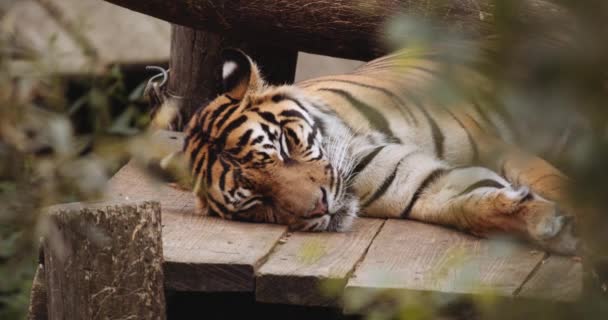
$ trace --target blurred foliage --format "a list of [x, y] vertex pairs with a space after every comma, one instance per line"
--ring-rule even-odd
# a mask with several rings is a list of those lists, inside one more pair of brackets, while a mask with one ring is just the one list
[[[465, 33], [467, 29], [444, 25], [445, 3], [435, 0], [424, 15], [397, 15], [386, 23], [386, 40], [394, 49], [405, 48], [412, 51], [430, 49], [440, 53], [442, 69], [440, 78], [428, 88], [423, 96], [434, 97], [443, 105], [456, 105], [472, 97], [483, 99], [481, 105], [489, 111], [509, 115], [511, 125], [517, 133], [516, 140], [522, 147], [551, 161], [571, 178], [569, 194], [577, 210], [577, 229], [584, 242], [583, 259], [585, 274], [584, 292], [579, 300], [569, 303], [502, 299], [489, 288], [476, 287], [475, 291], [486, 292], [474, 298], [435, 293], [380, 291], [358, 293], [344, 297], [345, 304], [363, 312], [365, 319], [427, 319], [446, 318], [485, 319], [570, 319], [574, 318], [601, 319], [608, 317], [608, 195], [608, 99], [608, 44], [605, 34], [608, 29], [608, 0], [554, 1], [504, 0], [483, 1], [479, 9], [480, 23], [491, 36], [479, 38], [479, 34]], [[475, 272], [475, 266], [466, 263], [454, 252], [450, 272], [463, 274], [449, 277], [437, 269], [437, 281], [466, 278], [466, 273]], [[340, 293], [330, 284], [323, 285], [322, 292], [330, 295]], [[476, 70], [469, 78], [463, 76], [463, 70]], [[565, 275], [555, 274], [555, 282]], [[474, 3], [460, 2], [465, 7]]]
[[[148, 136], [144, 130], [148, 123], [147, 104], [141, 97], [145, 83], [142, 78], [126, 78], [118, 66], [110, 68], [98, 76], [84, 75], [61, 75], [53, 68], [52, 53], [42, 56], [29, 48], [16, 45], [10, 34], [2, 33], [0, 39], [0, 319], [24, 319], [29, 300], [29, 291], [37, 264], [39, 239], [48, 229], [48, 222], [41, 214], [41, 209], [51, 204], [98, 199], [102, 195], [109, 177], [136, 153], [139, 158], [148, 159], [160, 157], [139, 146], [145, 144]], [[53, 47], [51, 38], [49, 48]]]

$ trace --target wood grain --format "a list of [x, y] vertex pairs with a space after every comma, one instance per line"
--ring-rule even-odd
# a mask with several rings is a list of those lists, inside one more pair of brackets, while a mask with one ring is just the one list
[[41, 264], [39, 264], [35, 273], [31, 290], [30, 297], [27, 320], [48, 320], [47, 303], [47, 295], [44, 266]]
[[[190, 192], [176, 189], [153, 179], [133, 161], [124, 167], [111, 179], [107, 194], [108, 198], [139, 200], [153, 199], [161, 203], [163, 223], [162, 237], [165, 261], [165, 284], [167, 289], [186, 291], [220, 292], [231, 291], [254, 291], [256, 269], [286, 231], [286, 227], [267, 224], [253, 224], [228, 221], [213, 217], [194, 215], [194, 197]], [[159, 144], [172, 144], [174, 148], [179, 148], [183, 134], [161, 131], [157, 135]]]
[[[338, 302], [336, 294], [344, 287], [349, 274], [353, 271], [356, 264], [362, 257], [383, 223], [383, 220], [361, 218], [356, 220], [351, 231], [343, 233], [293, 233], [284, 244], [278, 246], [268, 260], [260, 269], [257, 276], [256, 295], [256, 300], [263, 302], [315, 306], [336, 306]], [[322, 290], [325, 286], [330, 286], [334, 294]]]
[[570, 257], [556, 256], [549, 256], [547, 259], [543, 260], [540, 266], [523, 286], [517, 296], [526, 298], [543, 299], [559, 301], [573, 301], [577, 299], [581, 296], [583, 283], [582, 276], [583, 272], [582, 263], [574, 260]]
[[[385, 20], [401, 12], [433, 19], [440, 24], [446, 24], [453, 30], [458, 29], [474, 35], [487, 35], [495, 31], [491, 26], [494, 10], [493, 1], [487, 0], [473, 1], [449, 1], [439, 0], [427, 1], [393, 0], [360, 1], [344, 0], [319, 1], [301, 0], [263, 0], [253, 1], [165, 0], [105, 0], [115, 4], [174, 23], [198, 29], [202, 29], [246, 39], [254, 39], [259, 43], [275, 44], [287, 49], [361, 60], [369, 60], [385, 53], [386, 49], [382, 42]], [[557, 15], [559, 8], [544, 0], [529, 0], [522, 3], [522, 7], [517, 17], [523, 21], [545, 19]]]
[[50, 232], [45, 236], [44, 247], [44, 261], [47, 289], [49, 319], [165, 319], [165, 300], [163, 286], [161, 228], [160, 206], [158, 202], [105, 202], [103, 203], [78, 203], [53, 206], [46, 210], [52, 227]]
[[412, 221], [388, 220], [370, 247], [368, 253], [349, 281], [345, 289], [345, 311], [349, 313], [358, 312], [364, 307], [358, 302], [365, 295], [372, 295], [383, 289], [407, 293], [432, 292], [450, 295], [466, 295], [493, 292], [499, 295], [510, 296], [515, 292], [534, 268], [539, 264], [543, 257], [543, 253], [524, 247], [502, 247], [489, 241], [476, 238], [457, 231]]

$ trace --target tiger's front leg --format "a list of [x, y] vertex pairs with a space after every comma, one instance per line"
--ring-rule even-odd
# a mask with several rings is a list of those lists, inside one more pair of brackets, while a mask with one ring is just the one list
[[484, 167], [464, 167], [454, 168], [413, 146], [389, 145], [370, 153], [373, 157], [355, 177], [353, 187], [361, 201], [361, 209], [364, 216], [395, 218], [408, 218], [453, 227], [480, 236], [488, 236], [496, 232], [506, 233], [529, 239], [551, 251], [564, 254], [573, 254], [578, 242], [572, 235], [571, 230], [563, 230], [569, 219], [562, 214], [554, 202], [545, 199], [528, 188], [514, 186], [496, 173]]
[[514, 186], [492, 171], [482, 167], [468, 167], [449, 170], [426, 190], [414, 205], [410, 213], [411, 218], [423, 221], [452, 226], [479, 236], [487, 237], [497, 233], [505, 233], [528, 238], [545, 249], [562, 254], [574, 254], [577, 248], [578, 242], [571, 229], [570, 218], [561, 211], [555, 202], [546, 199], [535, 193], [528, 186]]

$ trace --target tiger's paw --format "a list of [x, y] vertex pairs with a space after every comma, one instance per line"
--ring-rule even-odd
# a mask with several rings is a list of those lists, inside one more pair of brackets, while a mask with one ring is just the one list
[[507, 214], [520, 221], [525, 225], [527, 236], [543, 248], [551, 252], [566, 255], [572, 255], [576, 253], [580, 242], [575, 234], [574, 221], [573, 217], [566, 214], [561, 211], [556, 203], [545, 199], [534, 193], [526, 186], [517, 188], [505, 188], [501, 190], [497, 202], [501, 207], [503, 213]]
[[572, 255], [577, 252], [579, 245], [579, 241], [575, 233], [574, 220], [571, 216], [564, 214], [554, 202], [547, 200], [532, 192], [529, 188], [525, 187], [506, 187], [497, 191], [493, 194], [494, 198], [492, 210], [494, 217], [500, 216], [496, 219], [496, 224], [500, 224], [507, 230], [517, 230], [525, 235], [542, 248], [551, 252], [564, 255]]

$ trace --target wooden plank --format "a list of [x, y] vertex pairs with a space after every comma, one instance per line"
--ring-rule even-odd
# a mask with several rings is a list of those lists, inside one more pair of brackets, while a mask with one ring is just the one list
[[285, 243], [277, 247], [269, 259], [259, 270], [256, 281], [256, 300], [263, 302], [319, 306], [334, 306], [338, 304], [336, 298], [324, 293], [321, 287], [326, 284], [339, 289], [344, 287], [349, 274], [353, 271], [356, 264], [362, 257], [383, 223], [381, 219], [366, 219], [362, 218], [356, 220], [351, 231], [343, 233], [293, 233]]
[[[176, 189], [154, 180], [133, 162], [130, 162], [111, 179], [107, 194], [108, 198], [137, 199], [153, 199], [161, 203], [163, 224], [162, 236], [165, 261], [164, 267], [166, 288], [183, 291], [225, 292], [232, 291], [254, 291], [255, 272], [261, 263], [286, 231], [286, 227], [277, 225], [241, 223], [207, 216], [194, 215], [194, 198], [190, 192]], [[158, 144], [172, 144], [175, 149], [181, 144], [182, 134], [163, 131], [159, 135]]]
[[347, 284], [344, 295], [345, 313], [357, 313], [365, 307], [360, 303], [362, 296], [371, 295], [382, 289], [391, 289], [398, 292], [434, 292], [448, 295], [457, 294], [477, 294], [490, 291], [500, 295], [511, 296], [520, 286], [531, 272], [542, 261], [543, 253], [523, 247], [515, 246], [509, 248], [470, 236], [457, 231], [412, 221], [388, 220], [370, 247], [368, 253]]
[[98, 58], [101, 65], [116, 63], [123, 64], [140, 64], [166, 62], [169, 57], [170, 35], [170, 25], [166, 22], [101, 1], [95, 0], [37, 0], [46, 7], [65, 28], [86, 47], [93, 50], [92, 54]]
[[3, 18], [3, 22], [7, 28], [15, 34], [15, 41], [19, 47], [27, 48], [32, 50], [39, 55], [38, 61], [43, 70], [58, 70], [63, 73], [75, 73], [84, 71], [89, 62], [82, 48], [54, 19], [40, 4], [33, 0], [27, 0], [15, 3]]
[[560, 301], [573, 301], [579, 298], [582, 292], [583, 281], [582, 278], [582, 263], [570, 257], [556, 256], [550, 256], [544, 260], [540, 266], [523, 286], [521, 290], [517, 295], [519, 297]]

